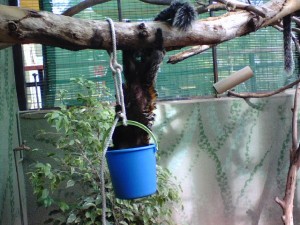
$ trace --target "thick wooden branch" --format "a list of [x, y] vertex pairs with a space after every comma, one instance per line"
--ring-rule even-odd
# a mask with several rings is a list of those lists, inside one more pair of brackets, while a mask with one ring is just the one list
[[[118, 43], [118, 49], [133, 48], [139, 48], [151, 45], [154, 40], [155, 34], [158, 27], [162, 29], [164, 40], [164, 47], [171, 49], [185, 46], [204, 45], [211, 45], [218, 44], [249, 33], [277, 22], [281, 18], [300, 9], [300, 0], [273, 0], [260, 7], [266, 11], [266, 18], [262, 18], [245, 11], [233, 12], [217, 17], [196, 21], [190, 30], [186, 32], [179, 32], [165, 23], [159, 22], [145, 22], [145, 27], [139, 23], [115, 23], [116, 35]], [[38, 43], [55, 46], [72, 50], [91, 49], [105, 49], [107, 50], [111, 48], [111, 36], [109, 27], [107, 21], [97, 21], [78, 19], [54, 14], [47, 12], [39, 12], [19, 8], [0, 5], [0, 43], [13, 44]]]

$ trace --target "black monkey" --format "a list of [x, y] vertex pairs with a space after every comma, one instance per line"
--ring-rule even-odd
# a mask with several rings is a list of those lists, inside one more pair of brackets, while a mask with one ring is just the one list
[[[163, 47], [163, 39], [162, 30], [158, 28], [155, 35], [155, 40], [151, 47], [142, 48], [137, 50], [131, 50], [129, 49], [123, 50], [123, 62], [125, 82], [123, 86], [127, 118], [141, 123], [151, 129], [154, 121], [155, 115], [153, 111], [156, 107], [157, 93], [155, 89], [155, 85], [157, 73], [165, 55], [165, 50]], [[157, 21], [164, 21], [177, 28], [182, 31], [186, 31], [192, 24], [192, 23], [196, 18], [197, 14], [193, 6], [186, 2], [173, 1], [171, 5], [156, 16], [154, 20]], [[149, 137], [147, 133], [139, 128], [132, 126], [121, 126], [116, 128], [113, 137], [113, 141], [114, 149], [118, 149], [135, 147], [147, 145], [149, 144]]]

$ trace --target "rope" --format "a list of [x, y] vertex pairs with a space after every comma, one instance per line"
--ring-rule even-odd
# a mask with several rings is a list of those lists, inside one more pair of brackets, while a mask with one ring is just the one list
[[[127, 119], [125, 107], [124, 97], [122, 85], [122, 77], [121, 73], [123, 70], [122, 65], [120, 65], [117, 61], [116, 36], [115, 32], [114, 23], [110, 18], [106, 18], [109, 23], [111, 31], [112, 37], [112, 45], [113, 49], [111, 53], [110, 54], [111, 58], [110, 63], [110, 67], [113, 73], [113, 74], [115, 85], [116, 92], [117, 104], [121, 106], [121, 112], [122, 110], [120, 117], [123, 118], [123, 123], [126, 127], [127, 123]], [[116, 76], [117, 73], [117, 78]]]
[[105, 158], [107, 150], [109, 146], [110, 141], [112, 138], [113, 134], [118, 122], [119, 118], [120, 117], [116, 116], [111, 129], [107, 138], [104, 145], [102, 158], [101, 171], [100, 180], [101, 178], [101, 186], [102, 204], [102, 224], [105, 225], [106, 225], [106, 200], [105, 183], [104, 175], [105, 165]]
[[105, 181], [104, 177], [105, 163], [105, 157], [111, 140], [116, 127], [120, 118], [122, 118], [122, 122], [124, 126], [127, 126], [127, 119], [125, 107], [124, 97], [122, 85], [122, 76], [121, 74], [123, 70], [122, 65], [118, 64], [117, 60], [116, 37], [114, 25], [113, 21], [109, 18], [107, 18], [107, 20], [110, 26], [112, 37], [112, 46], [113, 48], [111, 53], [110, 51], [110, 56], [111, 58], [110, 63], [110, 67], [112, 71], [113, 75], [116, 92], [116, 103], [121, 106], [121, 111], [116, 112], [116, 116], [109, 133], [108, 137], [105, 141], [104, 147], [103, 148], [103, 152], [101, 166], [101, 172], [100, 177], [101, 183], [102, 205], [102, 225], [106, 225], [106, 202]]

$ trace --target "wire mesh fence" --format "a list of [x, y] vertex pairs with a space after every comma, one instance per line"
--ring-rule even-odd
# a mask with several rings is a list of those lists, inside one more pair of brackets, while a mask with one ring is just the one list
[[[295, 79], [298, 69], [298, 65], [292, 77], [287, 77], [283, 69], [284, 67], [282, 34], [273, 28], [268, 27], [246, 36], [235, 39], [217, 46], [216, 53], [217, 71], [220, 79], [224, 78], [236, 71], [248, 65], [254, 70], [254, 77], [235, 88], [237, 92], [260, 92], [273, 90], [290, 81]], [[77, 89], [70, 80], [70, 78], [83, 77], [105, 85], [112, 90], [114, 88], [109, 67], [109, 58], [105, 50], [84, 50], [75, 52], [53, 47], [46, 47], [43, 49], [46, 85], [43, 100], [43, 107], [53, 107], [59, 105], [58, 92], [63, 89], [68, 90], [68, 99], [73, 103]], [[215, 92], [213, 88], [214, 79], [213, 60], [212, 51], [210, 50], [174, 65], [168, 64], [166, 62], [169, 56], [174, 54], [179, 51], [173, 51], [168, 53], [160, 69], [157, 80], [157, 88], [159, 95], [159, 100], [174, 100], [206, 96], [213, 96]], [[162, 10], [166, 6], [159, 6], [146, 3], [136, 0], [123, 0], [119, 6], [117, 0], [112, 0], [93, 7], [88, 8], [74, 16], [78, 18], [98, 20], [103, 20], [107, 17], [117, 20], [122, 19], [128, 21], [146, 21], [153, 20], [154, 16]], [[61, 13], [68, 8], [80, 2], [78, 1], [45, 0], [40, 2], [41, 9], [57, 13]], [[201, 18], [210, 16], [203, 14]], [[121, 51], [118, 58], [121, 60]]]

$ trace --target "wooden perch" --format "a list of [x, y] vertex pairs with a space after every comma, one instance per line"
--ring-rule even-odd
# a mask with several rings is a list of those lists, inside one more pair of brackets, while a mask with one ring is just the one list
[[174, 55], [170, 56], [167, 62], [167, 63], [174, 64], [175, 64], [184, 60], [190, 57], [201, 53], [211, 48], [216, 45], [202, 45], [198, 46], [195, 46], [191, 48]]
[[[141, 29], [143, 23], [125, 23], [115, 22], [116, 35], [118, 43], [118, 49], [135, 48], [150, 46], [154, 39], [157, 28], [162, 28], [164, 40], [164, 47], [171, 49], [185, 46], [204, 45], [211, 45], [218, 44], [249, 33], [273, 24], [283, 17], [300, 9], [300, 0], [272, 0], [260, 7], [265, 10], [266, 17], [264, 18], [245, 11], [240, 11], [228, 13], [218, 17], [214, 17], [197, 21], [193, 25], [192, 29], [186, 32], [178, 32], [178, 30], [171, 28], [168, 24], [160, 22], [145, 22], [145, 29]], [[111, 49], [111, 36], [109, 27], [107, 21], [102, 21], [86, 20], [68, 17], [47, 12], [38, 12], [31, 10], [0, 5], [0, 43], [13, 44], [37, 43], [55, 46], [71, 50], [92, 49]]]

